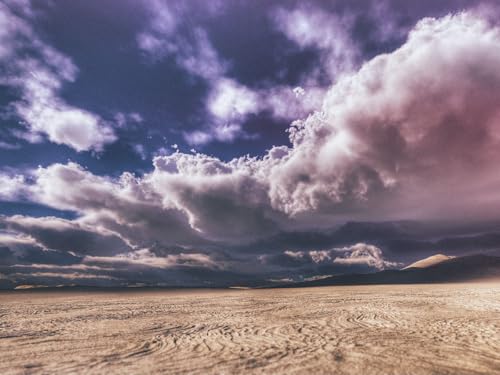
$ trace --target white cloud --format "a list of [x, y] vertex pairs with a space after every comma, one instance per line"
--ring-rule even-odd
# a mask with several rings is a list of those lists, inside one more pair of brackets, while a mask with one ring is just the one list
[[0, 173], [0, 200], [10, 201], [14, 201], [19, 199], [23, 197], [25, 190], [25, 180], [24, 176], [20, 175], [15, 175]]
[[[270, 195], [273, 207], [291, 214], [314, 211], [334, 214], [339, 218], [411, 217], [447, 216], [465, 206], [476, 215], [493, 215], [486, 202], [495, 198], [486, 191], [498, 183], [494, 172], [498, 141], [496, 129], [498, 125], [499, 72], [497, 66], [500, 56], [496, 52], [500, 43], [499, 32], [480, 19], [464, 14], [437, 19], [427, 19], [420, 22], [410, 35], [408, 42], [391, 54], [379, 56], [368, 62], [357, 73], [343, 78], [330, 89], [323, 104], [323, 111], [291, 126], [289, 135], [294, 148], [287, 160], [271, 171], [270, 182]], [[459, 199], [472, 194], [477, 197], [473, 200]], [[481, 209], [476, 205], [483, 201]]]
[[218, 118], [230, 123], [238, 120], [250, 113], [256, 113], [259, 105], [257, 94], [254, 92], [232, 80], [226, 79], [221, 79], [216, 84], [208, 100], [208, 108], [211, 114]]
[[227, 78], [220, 78], [212, 83], [212, 87], [206, 102], [206, 107], [209, 118], [210, 125], [207, 129], [202, 131], [198, 130], [185, 133], [185, 140], [191, 145], [203, 145], [215, 140], [230, 143], [239, 138], [251, 138], [256, 136], [245, 132], [242, 125], [249, 115], [260, 112], [262, 104], [259, 97], [259, 93], [251, 90], [235, 81]]
[[184, 137], [186, 141], [189, 145], [203, 145], [211, 142], [214, 138], [213, 134], [210, 134], [209, 132], [197, 130], [196, 131], [188, 132], [184, 134]]
[[114, 116], [114, 120], [116, 127], [121, 128], [131, 128], [136, 126], [144, 121], [143, 117], [140, 114], [136, 112], [131, 112], [127, 113], [123, 112], [117, 112]]
[[[101, 119], [96, 115], [86, 111], [72, 107], [60, 102], [52, 93], [44, 93], [40, 95], [35, 91], [28, 91], [26, 94], [27, 103], [20, 103], [16, 105], [18, 114], [21, 115], [30, 126], [30, 131], [41, 133], [45, 133], [50, 141], [59, 144], [63, 144], [71, 147], [77, 151], [83, 151], [93, 149], [98, 151], [102, 150], [103, 145], [113, 142], [116, 138], [111, 128], [106, 126], [102, 126]], [[32, 85], [29, 85], [29, 90], [33, 90]]]
[[105, 144], [113, 142], [116, 138], [111, 127], [102, 120], [98, 115], [70, 105], [58, 96], [64, 83], [74, 81], [77, 74], [77, 68], [70, 59], [41, 40], [31, 26], [30, 21], [31, 14], [28, 2], [24, 4], [24, 10], [23, 17], [12, 12], [11, 7], [20, 4], [9, 2], [12, 4], [0, 4], [0, 40], [3, 44], [0, 48], [0, 62], [3, 72], [0, 76], [0, 83], [15, 88], [20, 92], [21, 100], [10, 104], [17, 116], [23, 118], [26, 129], [26, 133], [18, 132], [12, 134], [31, 142], [39, 142], [43, 139], [39, 135], [45, 135], [52, 142], [69, 146], [78, 151], [91, 150], [101, 150]]
[[192, 31], [194, 35], [193, 43], [184, 43], [182, 50], [178, 51], [177, 58], [180, 65], [189, 72], [205, 79], [208, 81], [220, 79], [224, 74], [227, 68], [227, 63], [217, 53], [211, 43], [205, 31], [199, 27]]
[[334, 13], [329, 13], [319, 8], [311, 6], [299, 6], [291, 10], [281, 8], [277, 8], [273, 15], [274, 20], [277, 28], [298, 45], [302, 48], [314, 48], [320, 52], [320, 64], [318, 71], [314, 72], [308, 72], [308, 80], [310, 80], [317, 74], [321, 74], [321, 68], [333, 82], [338, 75], [352, 70], [356, 66], [359, 59], [359, 50], [350, 36], [353, 21], [352, 17], [345, 15], [342, 16]]
[[139, 33], [137, 37], [137, 44], [140, 49], [156, 60], [166, 57], [173, 57], [179, 66], [191, 73], [208, 81], [217, 79], [223, 76], [228, 65], [216, 52], [205, 30], [199, 27], [191, 28], [189, 35], [184, 35], [180, 31], [183, 26], [182, 21], [189, 16], [189, 11], [182, 3], [172, 3], [156, 0], [144, 2], [144, 5], [149, 14], [150, 18], [146, 29]]

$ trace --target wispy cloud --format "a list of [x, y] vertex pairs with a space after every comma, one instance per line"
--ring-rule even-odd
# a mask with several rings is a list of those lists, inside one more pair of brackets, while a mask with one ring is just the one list
[[[231, 77], [231, 62], [220, 56], [213, 45], [206, 30], [199, 26], [195, 27], [187, 37], [179, 32], [183, 26], [182, 21], [193, 16], [186, 7], [166, 2], [154, 1], [147, 4], [151, 17], [151, 21], [147, 29], [139, 33], [137, 37], [138, 46], [155, 62], [167, 58], [174, 58], [178, 65], [187, 72], [205, 81], [209, 87], [204, 109], [207, 117], [207, 124], [200, 129], [185, 132], [185, 140], [192, 145], [203, 145], [213, 141], [232, 142], [236, 139], [253, 137], [242, 127], [250, 116], [265, 111], [279, 119], [292, 120], [309, 114], [319, 109], [328, 84], [334, 81], [339, 74], [351, 71], [357, 56], [357, 49], [349, 36], [350, 26], [348, 21], [314, 8], [298, 8], [292, 11], [277, 9], [271, 17], [278, 28], [301, 47], [314, 47], [320, 52], [320, 61], [316, 71], [308, 72], [303, 81], [304, 88], [286, 85], [274, 85], [264, 82], [256, 87], [248, 87]], [[321, 75], [326, 73], [328, 78], [327, 83], [320, 84]]]

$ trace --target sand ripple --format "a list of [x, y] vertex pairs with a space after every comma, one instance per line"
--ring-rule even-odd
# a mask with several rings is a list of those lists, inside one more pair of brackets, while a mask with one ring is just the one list
[[500, 284], [463, 284], [459, 285], [337, 287], [280, 290], [104, 293], [29, 293], [0, 295], [0, 374], [88, 373], [188, 373], [192, 374], [223, 373], [271, 373], [402, 374], [500, 374]]

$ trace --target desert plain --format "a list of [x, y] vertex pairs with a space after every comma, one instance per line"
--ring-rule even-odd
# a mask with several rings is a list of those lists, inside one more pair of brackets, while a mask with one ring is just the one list
[[119, 292], [69, 291], [4, 292], [0, 294], [0, 374], [63, 374], [67, 373], [104, 374], [234, 374], [238, 373], [287, 374], [500, 374], [500, 283], [471, 283], [464, 284], [348, 286], [284, 289], [243, 290], [139, 290]]

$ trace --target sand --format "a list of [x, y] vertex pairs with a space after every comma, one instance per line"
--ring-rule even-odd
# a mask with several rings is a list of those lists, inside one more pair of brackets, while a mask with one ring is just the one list
[[0, 294], [0, 374], [88, 373], [92, 374], [157, 373], [227, 374], [242, 373], [291, 374], [298, 373], [379, 374], [500, 374], [500, 283], [466, 284], [393, 286], [369, 286], [258, 290], [123, 292], [119, 293], [73, 292], [21, 292]]
[[416, 268], [426, 268], [443, 262], [452, 259], [456, 257], [452, 256], [449, 256], [441, 254], [435, 254], [437, 255], [430, 256], [424, 259], [415, 262], [403, 268], [403, 269]]

